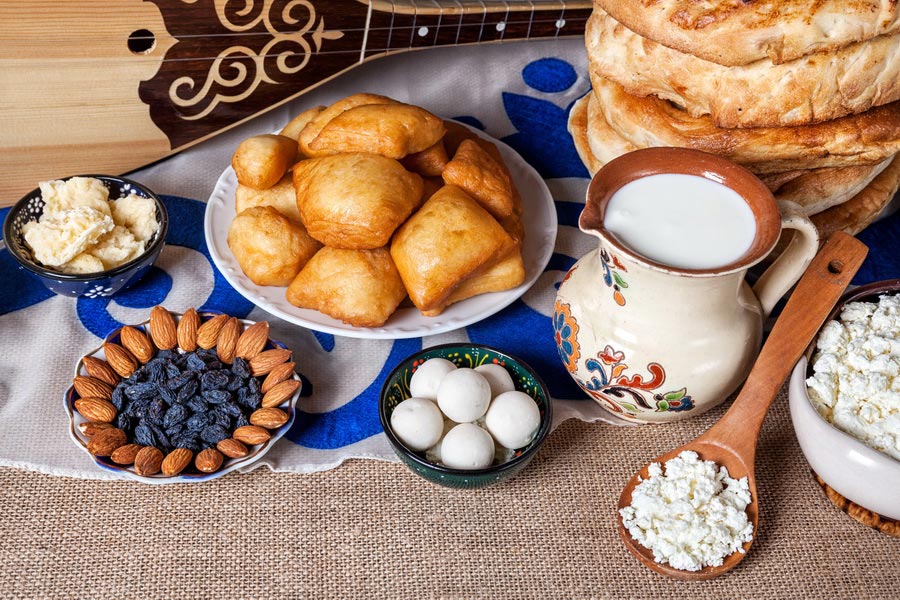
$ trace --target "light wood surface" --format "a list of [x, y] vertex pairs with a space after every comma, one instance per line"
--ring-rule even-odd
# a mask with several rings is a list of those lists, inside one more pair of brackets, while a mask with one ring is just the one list
[[[0, 4], [0, 206], [11, 205], [42, 180], [86, 173], [122, 174], [200, 142], [302, 94], [364, 62], [392, 53], [441, 46], [580, 35], [590, 11], [591, 0], [480, 1], [468, 0], [359, 0], [312, 0], [290, 3], [287, 18], [284, 4], [271, 0], [249, 0], [245, 3], [216, 0], [30, 0]], [[148, 49], [134, 47], [135, 36], [147, 41]]]
[[[753, 528], [753, 540], [759, 536], [759, 505], [754, 466], [758, 438], [766, 414], [786, 377], [809, 344], [861, 265], [868, 251], [863, 243], [840, 231], [831, 237], [808, 267], [778, 319], [744, 385], [732, 406], [720, 421], [696, 439], [651, 461], [662, 464], [687, 450], [694, 451], [704, 460], [710, 460], [727, 468], [730, 476], [736, 479], [747, 477], [752, 501], [746, 511]], [[625, 527], [619, 514], [618, 519], [619, 534], [629, 551], [650, 569], [674, 578], [688, 580], [702, 580], [714, 578], [732, 569], [746, 556], [753, 541], [743, 544], [744, 552], [734, 552], [718, 567], [707, 567], [695, 572], [685, 571], [655, 561], [652, 552], [635, 541]], [[618, 509], [631, 505], [634, 488], [648, 476], [648, 464], [628, 481], [619, 500]]]

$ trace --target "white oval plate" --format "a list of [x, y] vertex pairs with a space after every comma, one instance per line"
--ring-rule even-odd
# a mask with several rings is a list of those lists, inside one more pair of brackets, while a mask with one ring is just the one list
[[284, 287], [258, 286], [245, 276], [227, 244], [227, 232], [235, 213], [236, 175], [230, 166], [222, 173], [208, 202], [205, 214], [204, 228], [207, 245], [214, 262], [225, 278], [241, 295], [262, 309], [288, 322], [318, 331], [355, 338], [380, 339], [399, 339], [439, 334], [472, 324], [492, 315], [515, 301], [531, 287], [546, 267], [554, 250], [557, 230], [557, 217], [553, 199], [543, 179], [520, 155], [507, 145], [471, 127], [474, 133], [496, 144], [522, 197], [523, 205], [522, 220], [525, 232], [523, 258], [526, 274], [523, 284], [509, 290], [484, 294], [453, 304], [438, 316], [427, 317], [414, 307], [398, 309], [382, 327], [368, 328], [351, 326], [317, 311], [295, 307], [286, 300]]

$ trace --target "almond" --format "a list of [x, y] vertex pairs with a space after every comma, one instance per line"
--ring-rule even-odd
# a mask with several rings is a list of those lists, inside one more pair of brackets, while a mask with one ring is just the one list
[[114, 427], [110, 422], [99, 422], [87, 421], [79, 424], [78, 429], [85, 437], [90, 438], [96, 435], [100, 430], [107, 429]]
[[193, 454], [191, 450], [184, 448], [176, 448], [169, 453], [162, 462], [161, 469], [164, 476], [173, 476], [178, 474], [188, 466], [193, 458]]
[[144, 333], [131, 326], [123, 326], [120, 331], [120, 336], [122, 344], [128, 350], [142, 363], [147, 363], [153, 356], [154, 352], [154, 348], [150, 341]]
[[126, 444], [127, 440], [126, 434], [123, 430], [116, 428], [108, 428], [98, 432], [88, 441], [87, 450], [92, 454], [98, 456], [109, 456], [118, 448]]
[[157, 448], [150, 446], [146, 446], [139, 450], [135, 457], [134, 464], [135, 472], [141, 476], [151, 476], [160, 472], [161, 466], [164, 459], [163, 453]]
[[277, 366], [289, 360], [291, 354], [290, 350], [278, 348], [262, 352], [254, 357], [249, 362], [252, 376], [259, 376], [267, 374]]
[[89, 421], [100, 422], [111, 422], [115, 419], [117, 412], [116, 408], [106, 399], [94, 397], [83, 397], [75, 401], [75, 410]]
[[106, 342], [103, 347], [106, 358], [111, 368], [123, 378], [129, 378], [138, 366], [138, 361], [130, 352], [120, 345], [112, 342]]
[[110, 401], [112, 393], [112, 386], [97, 379], [90, 377], [80, 376], [76, 376], [72, 382], [78, 395], [83, 398], [89, 397], [94, 398], [99, 398]]
[[277, 408], [261, 408], [255, 411], [251, 414], [249, 419], [251, 424], [268, 429], [277, 429], [286, 423], [288, 419], [288, 414], [284, 411]]
[[187, 352], [195, 351], [197, 348], [198, 328], [200, 327], [200, 319], [198, 313], [194, 308], [189, 308], [182, 316], [178, 324], [176, 332], [177, 341], [180, 348]]
[[164, 350], [171, 350], [177, 346], [177, 341], [176, 326], [173, 317], [166, 309], [161, 306], [156, 306], [151, 311], [149, 325], [150, 335], [153, 342], [157, 348]]
[[213, 448], [208, 448], [202, 451], [195, 457], [195, 467], [200, 471], [206, 473], [211, 473], [217, 471], [221, 466], [223, 464], [224, 458], [221, 452]]
[[289, 398], [297, 391], [301, 384], [299, 380], [290, 379], [277, 384], [264, 394], [260, 405], [264, 408], [276, 407]]
[[216, 448], [223, 454], [231, 458], [241, 458], [248, 455], [249, 451], [245, 444], [240, 441], [233, 438], [230, 438], [219, 441]]
[[90, 356], [85, 356], [82, 361], [87, 374], [114, 387], [120, 382], [120, 377], [117, 373], [106, 361]]
[[133, 443], [129, 444], [126, 444], [114, 450], [110, 456], [111, 459], [114, 463], [122, 465], [132, 465], [135, 461], [137, 454], [144, 447], [138, 444]]
[[274, 386], [284, 381], [293, 377], [295, 364], [294, 362], [287, 362], [276, 366], [271, 370], [262, 384], [261, 389], [263, 394], [267, 393]]
[[229, 318], [229, 315], [220, 314], [208, 320], [199, 326], [197, 336], [197, 343], [200, 348], [206, 349], [210, 349], [216, 346], [221, 328]]
[[236, 345], [241, 333], [242, 326], [236, 317], [230, 317], [223, 326], [220, 332], [216, 347], [217, 355], [221, 362], [227, 364], [231, 364], [235, 356]]
[[233, 433], [234, 439], [248, 445], [255, 445], [264, 443], [270, 439], [271, 435], [267, 430], [255, 425], [248, 425], [237, 428]]
[[259, 354], [265, 346], [268, 340], [269, 324], [263, 321], [255, 323], [246, 329], [241, 335], [237, 343], [235, 355], [248, 360]]

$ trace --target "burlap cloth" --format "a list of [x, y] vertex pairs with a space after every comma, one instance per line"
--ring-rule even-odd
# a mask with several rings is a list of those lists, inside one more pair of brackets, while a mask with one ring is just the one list
[[710, 582], [675, 582], [649, 571], [628, 554], [616, 534], [614, 510], [621, 486], [640, 463], [691, 438], [713, 423], [723, 410], [677, 425], [620, 428], [571, 420], [556, 429], [530, 466], [517, 478], [483, 490], [459, 491], [432, 486], [399, 464], [353, 460], [332, 471], [306, 475], [276, 474], [264, 469], [245, 475], [234, 473], [208, 484], [153, 487], [137, 483], [76, 480], [0, 468], [0, 595], [4, 598], [481, 598], [900, 598], [900, 541], [856, 523], [827, 500], [816, 483], [794, 437], [784, 392], [776, 401], [763, 428], [757, 461], [761, 528], [749, 556], [732, 572]]

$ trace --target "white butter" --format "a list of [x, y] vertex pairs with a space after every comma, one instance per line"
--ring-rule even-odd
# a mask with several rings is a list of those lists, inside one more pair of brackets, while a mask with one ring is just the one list
[[820, 415], [840, 429], [879, 451], [900, 460], [900, 295], [882, 295], [877, 303], [856, 302], [847, 304], [843, 309], [839, 319], [826, 324], [817, 341], [817, 351], [812, 360], [813, 376], [806, 381], [810, 399]]
[[655, 561], [668, 564], [676, 569], [696, 571], [706, 566], [720, 566], [726, 557], [736, 552], [743, 552], [743, 544], [752, 540], [753, 528], [745, 512], [751, 500], [747, 477], [736, 480], [730, 477], [726, 468], [711, 461], [702, 461], [695, 452], [685, 451], [662, 465], [653, 462], [649, 468], [649, 477], [635, 487], [630, 505], [620, 510], [623, 523], [636, 541], [653, 552]]

